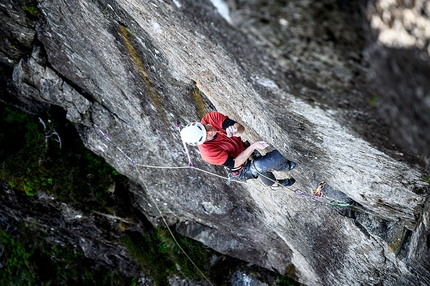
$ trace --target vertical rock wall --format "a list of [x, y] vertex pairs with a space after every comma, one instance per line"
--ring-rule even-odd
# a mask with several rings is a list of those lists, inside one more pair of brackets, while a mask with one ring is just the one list
[[[67, 111], [68, 120], [74, 121], [87, 147], [102, 156], [119, 171], [142, 186], [133, 190], [141, 208], [154, 223], [159, 223], [160, 212], [181, 232], [202, 242], [218, 251], [291, 276], [308, 285], [386, 285], [426, 283], [430, 278], [426, 265], [428, 258], [428, 205], [428, 183], [422, 178], [426, 176], [421, 157], [389, 144], [390, 136], [368, 99], [375, 99], [367, 75], [373, 72], [362, 57], [367, 33], [365, 3], [359, 1], [346, 5], [331, 1], [318, 2], [300, 1], [285, 4], [229, 1], [233, 9], [230, 23], [225, 21], [209, 1], [98, 1], [65, 0], [57, 2], [38, 1], [37, 38], [39, 42], [29, 58], [24, 58], [14, 67], [13, 80], [18, 94], [38, 101], [61, 106]], [[298, 181], [292, 189], [274, 192], [255, 181], [227, 185], [226, 180], [195, 169], [174, 169], [179, 166], [188, 166], [175, 124], [193, 122], [210, 110], [221, 111], [245, 126], [247, 140], [265, 139], [300, 166], [290, 174]], [[291, 191], [298, 188], [309, 193], [321, 179], [327, 182], [326, 195], [356, 204], [355, 208], [338, 210], [323, 202], [297, 196]], [[221, 176], [225, 175], [221, 167], [209, 166], [200, 160], [197, 149], [191, 148], [191, 155], [197, 167]], [[363, 27], [352, 21], [348, 15], [363, 22]], [[147, 166], [172, 167], [160, 169]]]

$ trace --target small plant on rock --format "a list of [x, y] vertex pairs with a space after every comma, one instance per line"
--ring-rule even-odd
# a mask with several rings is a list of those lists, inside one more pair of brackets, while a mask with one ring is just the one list
[[37, 7], [33, 6], [29, 6], [25, 5], [21, 7], [23, 8], [22, 9], [30, 14], [30, 15], [35, 16], [37, 15], [38, 11]]

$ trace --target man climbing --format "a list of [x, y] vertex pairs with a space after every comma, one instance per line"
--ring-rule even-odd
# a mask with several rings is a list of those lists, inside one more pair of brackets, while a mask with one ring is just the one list
[[[243, 142], [240, 136], [244, 133], [245, 129], [242, 125], [222, 114], [218, 112], [210, 112], [204, 116], [200, 122], [191, 123], [181, 130], [181, 137], [184, 142], [193, 146], [198, 146], [200, 152], [203, 160], [211, 164], [225, 166], [233, 176], [241, 180], [245, 180], [259, 177], [265, 185], [275, 188], [281, 186], [290, 186], [295, 183], [295, 179], [291, 178], [283, 180], [277, 180], [271, 171], [289, 171], [295, 168], [296, 163], [286, 159], [276, 150], [270, 152], [263, 156], [254, 150], [267, 148], [270, 145], [264, 141], [257, 141], [252, 144]], [[252, 154], [256, 155], [251, 161], [250, 157]]]

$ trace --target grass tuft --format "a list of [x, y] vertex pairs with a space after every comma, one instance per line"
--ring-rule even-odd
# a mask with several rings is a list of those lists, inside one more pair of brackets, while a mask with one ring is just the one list
[[23, 8], [22, 9], [30, 14], [30, 15], [35, 16], [37, 15], [38, 11], [37, 7], [33, 6], [29, 6], [25, 5], [21, 7]]

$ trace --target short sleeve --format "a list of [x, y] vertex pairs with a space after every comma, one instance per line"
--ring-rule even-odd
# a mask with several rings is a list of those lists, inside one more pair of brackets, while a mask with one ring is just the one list
[[228, 117], [218, 112], [210, 112], [203, 117], [201, 121], [202, 124], [210, 124], [219, 130], [223, 129], [223, 123]]

